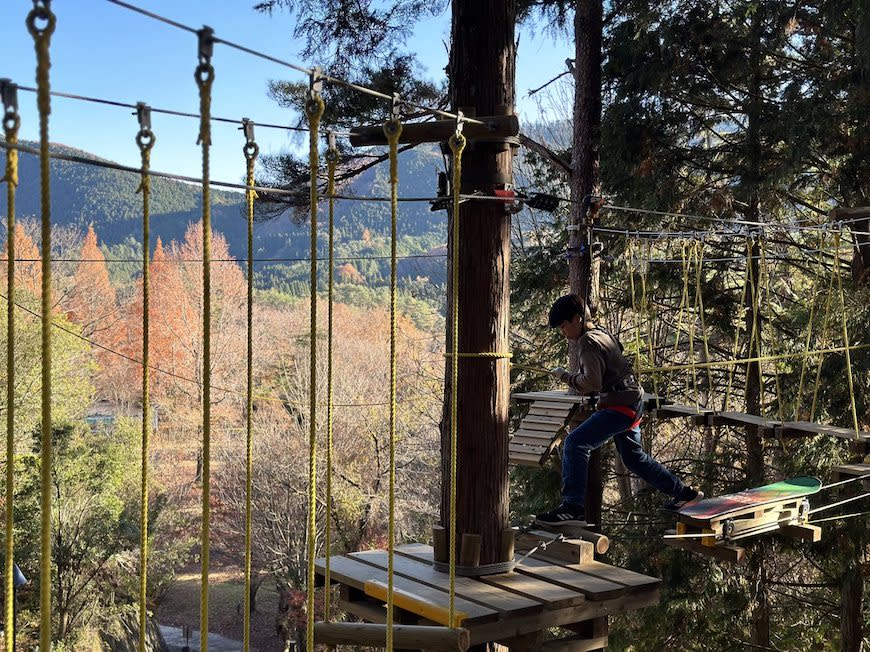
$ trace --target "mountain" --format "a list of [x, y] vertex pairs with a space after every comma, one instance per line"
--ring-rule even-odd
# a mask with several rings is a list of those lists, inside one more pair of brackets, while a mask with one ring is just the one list
[[[138, 174], [83, 163], [51, 159], [52, 223], [84, 229], [92, 223], [106, 251], [141, 242], [141, 198]], [[382, 286], [389, 276], [389, 249], [390, 215], [389, 202], [336, 201], [335, 220], [335, 254], [348, 279], [373, 287]], [[309, 274], [309, 225], [294, 223], [289, 212], [277, 218], [255, 224], [255, 258], [265, 261], [257, 265], [257, 282], [260, 287], [274, 287], [300, 294]], [[399, 215], [399, 254], [422, 257], [402, 259], [399, 272], [409, 280], [424, 276], [437, 284], [443, 283], [445, 260], [442, 250], [427, 254], [446, 240], [446, 213], [429, 211], [429, 203], [401, 203]], [[152, 242], [159, 236], [166, 242], [182, 239], [186, 226], [201, 219], [200, 187], [179, 181], [154, 177], [152, 181], [151, 216]], [[243, 194], [234, 192], [211, 190], [213, 228], [227, 237], [232, 255], [242, 261], [247, 251], [247, 230]], [[433, 196], [440, 159], [434, 147], [411, 150], [400, 155], [399, 196]], [[36, 217], [40, 212], [38, 156], [21, 152], [19, 167], [20, 181], [16, 198], [16, 213], [19, 218]], [[389, 196], [388, 165], [383, 163], [364, 172], [340, 192], [360, 196]], [[319, 248], [321, 257], [327, 256], [326, 203], [321, 203]], [[61, 145], [52, 145], [53, 152], [99, 161], [95, 155]], [[0, 215], [6, 215], [2, 205]]]

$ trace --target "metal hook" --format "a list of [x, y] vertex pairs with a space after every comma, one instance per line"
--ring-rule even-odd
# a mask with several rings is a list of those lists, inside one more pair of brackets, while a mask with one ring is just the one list
[[398, 92], [394, 92], [392, 97], [391, 104], [390, 119], [394, 121], [400, 121], [401, 117], [401, 100], [400, 96]]
[[213, 55], [213, 48], [215, 40], [214, 35], [214, 29], [208, 26], [204, 26], [199, 30], [197, 31], [198, 39], [198, 54], [200, 62], [204, 64], [209, 63]]
[[253, 120], [246, 118], [242, 118], [242, 125], [240, 128], [243, 132], [244, 135], [247, 142], [250, 143], [254, 142], [254, 124]]
[[145, 102], [137, 102], [136, 107], [136, 113], [140, 128], [144, 131], [152, 131], [151, 114], [151, 109]]
[[321, 94], [323, 86], [323, 75], [322, 70], [319, 66], [315, 66], [311, 71], [309, 78], [309, 92], [311, 98], [315, 98]]
[[17, 94], [18, 86], [9, 79], [8, 78], [0, 79], [0, 96], [2, 96], [2, 102], [7, 113], [18, 113], [18, 96]]

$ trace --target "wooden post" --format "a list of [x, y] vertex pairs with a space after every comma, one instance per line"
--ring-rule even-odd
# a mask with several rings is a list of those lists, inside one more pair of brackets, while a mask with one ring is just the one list
[[[508, 434], [509, 366], [506, 358], [462, 357], [459, 363], [457, 391], [458, 462], [456, 472], [456, 542], [464, 532], [480, 534], [481, 539], [480, 565], [500, 562], [502, 533], [509, 525]], [[459, 251], [449, 247], [448, 279], [455, 259], [459, 266], [458, 285], [448, 282], [448, 306], [452, 305], [453, 293], [459, 293], [459, 339], [454, 343], [448, 310], [447, 351], [455, 349], [464, 354], [508, 352], [510, 232], [510, 217], [502, 203], [489, 201], [463, 202], [459, 215], [449, 217], [449, 234], [459, 222]], [[512, 107], [514, 103], [516, 1], [512, 0], [477, 0], [452, 3], [452, 44], [449, 67], [450, 95], [452, 109], [472, 107], [477, 115], [497, 115], [499, 106]], [[512, 182], [512, 150], [506, 143], [471, 142], [463, 156], [461, 189], [464, 194], [479, 191], [489, 194], [496, 188]], [[442, 424], [442, 473], [441, 524], [447, 528], [450, 517], [450, 494], [451, 370], [448, 358], [445, 388], [445, 406]]]

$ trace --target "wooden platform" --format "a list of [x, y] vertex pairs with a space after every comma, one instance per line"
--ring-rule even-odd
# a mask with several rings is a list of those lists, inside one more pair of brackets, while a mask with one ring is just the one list
[[[585, 558], [584, 564], [552, 560], [543, 555], [535, 554], [524, 559], [513, 572], [486, 576], [479, 578], [457, 577], [455, 583], [456, 611], [465, 614], [458, 626], [469, 630], [471, 645], [494, 641], [510, 647], [529, 649], [530, 640], [538, 640], [530, 646], [537, 649], [543, 645], [542, 634], [548, 628], [571, 625], [615, 614], [658, 604], [661, 580]], [[373, 581], [387, 582], [387, 551], [374, 550], [330, 557], [331, 579], [342, 587], [339, 608], [365, 621], [379, 623], [387, 621], [384, 603], [366, 594], [366, 583]], [[432, 547], [421, 544], [408, 544], [398, 547], [394, 559], [394, 587], [436, 611], [446, 611], [449, 599], [449, 576], [432, 569]], [[579, 652], [606, 646], [606, 631], [603, 640], [599, 629], [594, 639], [574, 636], [546, 643], [549, 649], [557, 645], [562, 652]], [[410, 610], [396, 607], [395, 622], [410, 625], [432, 625], [432, 621]], [[325, 559], [315, 561], [316, 572], [322, 577], [325, 572]]]
[[[833, 474], [832, 481], [837, 482], [851, 478], [856, 478], [864, 476], [870, 476], [870, 464], [862, 463], [857, 464], [851, 464], [841, 465], [833, 468]], [[861, 482], [864, 491], [870, 491], [870, 477], [865, 477]]]
[[541, 466], [559, 445], [570, 427], [571, 420], [583, 404], [589, 402], [587, 397], [569, 394], [565, 392], [534, 392], [513, 395], [515, 399], [532, 401], [528, 414], [524, 417], [516, 431], [512, 434], [509, 444], [509, 462], [514, 465]]

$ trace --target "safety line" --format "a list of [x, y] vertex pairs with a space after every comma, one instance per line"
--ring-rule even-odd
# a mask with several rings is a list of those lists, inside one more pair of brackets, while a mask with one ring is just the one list
[[[314, 76], [318, 79], [335, 84], [378, 98], [390, 101], [394, 100], [394, 96], [323, 73], [318, 69], [301, 66], [216, 36], [212, 36], [213, 43], [219, 43], [257, 57], [302, 73], [310, 77]], [[106, 0], [109, 2], [188, 32], [196, 34], [199, 30], [162, 16], [121, 0]], [[458, 119], [459, 115], [405, 100], [401, 100], [404, 105], [435, 115], [451, 119]], [[483, 125], [483, 121], [468, 117], [461, 117], [465, 122]]]
[[[51, 91], [52, 96], [62, 98], [130, 109], [137, 109], [139, 105], [118, 101], [92, 97], [57, 91]], [[200, 119], [200, 114], [148, 106], [152, 113]], [[307, 132], [307, 128], [257, 122], [257, 127], [269, 128], [302, 132]], [[211, 121], [240, 125], [244, 124], [245, 120], [212, 116]], [[16, 85], [18, 89], [29, 92], [36, 92], [36, 88], [20, 85]]]
[[870, 515], [870, 511], [863, 512], [846, 514], [830, 517], [808, 521], [809, 524], [813, 524], [832, 521], [839, 520], [843, 520], [860, 516]]
[[838, 486], [865, 479], [870, 478], [870, 473], [836, 482], [820, 487], [820, 491], [832, 488]]
[[870, 492], [868, 492], [852, 497], [830, 504], [826, 505], [810, 510], [809, 513], [810, 514], [816, 513], [822, 511], [861, 499], [863, 498], [870, 497]]

